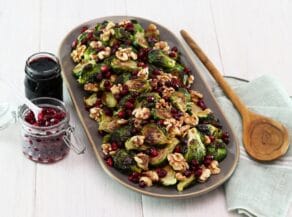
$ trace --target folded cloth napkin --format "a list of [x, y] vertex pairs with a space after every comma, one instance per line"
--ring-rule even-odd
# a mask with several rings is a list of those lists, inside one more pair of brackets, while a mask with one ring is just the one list
[[[241, 117], [232, 104], [226, 97], [218, 86], [212, 89], [218, 101], [226, 115], [238, 138], [240, 145], [240, 158], [238, 166], [233, 175], [225, 185], [225, 191], [228, 211], [236, 211], [247, 216], [270, 217], [282, 217], [286, 216], [292, 199], [292, 147], [290, 147], [286, 155], [279, 159], [270, 163], [260, 163], [252, 160], [243, 148], [242, 139], [242, 126]], [[243, 101], [251, 110], [280, 121], [289, 129], [290, 140], [292, 133], [292, 101], [275, 77], [269, 76], [263, 76], [249, 83], [230, 78], [227, 80]]]

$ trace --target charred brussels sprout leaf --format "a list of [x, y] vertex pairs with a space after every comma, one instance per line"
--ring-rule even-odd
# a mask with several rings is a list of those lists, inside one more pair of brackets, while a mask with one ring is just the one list
[[110, 108], [112, 108], [116, 107], [117, 103], [117, 101], [111, 92], [104, 92], [102, 98], [102, 100], [103, 104], [104, 104]]
[[188, 140], [187, 147], [187, 151], [184, 156], [187, 161], [196, 160], [200, 162], [203, 160], [206, 154], [206, 149], [203, 143], [202, 143], [200, 134], [197, 130], [196, 128], [191, 128], [193, 129], [188, 130], [187, 136]]
[[131, 136], [132, 127], [130, 126], [124, 126], [122, 127], [121, 127], [115, 130], [111, 133], [111, 141], [114, 142], [122, 143], [129, 139]]
[[132, 154], [131, 154], [124, 149], [121, 149], [117, 151], [117, 152], [113, 157], [114, 167], [120, 170], [125, 173], [128, 173], [132, 171], [139, 172], [141, 172], [141, 169], [138, 168]]
[[151, 50], [148, 54], [148, 58], [149, 62], [157, 66], [164, 67], [162, 68], [173, 69], [171, 68], [175, 67], [176, 61], [165, 54], [160, 50]]
[[136, 79], [131, 79], [133, 80], [128, 80], [125, 84], [128, 86], [129, 90], [129, 91], [133, 92], [137, 92], [141, 93], [142, 92], [146, 92], [150, 90], [151, 90], [151, 86], [148, 80]]
[[111, 66], [114, 71], [118, 73], [127, 72], [131, 72], [138, 69], [137, 64], [137, 62], [132, 60], [124, 61], [120, 61], [119, 59], [115, 58], [114, 57], [111, 61]]
[[142, 129], [142, 135], [146, 136], [145, 137], [145, 141], [147, 144], [159, 146], [164, 145], [169, 142], [167, 138], [163, 132], [157, 125], [153, 124], [146, 124]]

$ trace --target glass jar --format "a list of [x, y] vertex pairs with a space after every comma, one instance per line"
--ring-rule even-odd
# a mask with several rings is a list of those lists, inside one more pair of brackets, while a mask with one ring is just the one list
[[71, 142], [71, 137], [74, 129], [69, 123], [70, 118], [69, 113], [66, 108], [63, 102], [59, 100], [53, 98], [43, 97], [34, 99], [31, 101], [40, 107], [53, 108], [60, 110], [65, 113], [65, 117], [61, 121], [54, 125], [45, 127], [43, 126], [36, 126], [29, 123], [25, 120], [25, 116], [29, 111], [28, 107], [24, 105], [19, 110], [19, 117], [21, 124], [22, 148], [24, 155], [30, 159], [36, 162], [43, 163], [53, 163], [62, 160], [68, 153], [70, 148], [74, 150], [78, 154], [83, 153], [86, 147], [75, 138], [77, 145]]
[[63, 90], [62, 86], [63, 84], [61, 74], [61, 69], [58, 58], [54, 55], [50, 53], [44, 52], [39, 52], [41, 53], [36, 53], [29, 57], [26, 62], [25, 69], [26, 76], [24, 81], [25, 89], [25, 94], [27, 98], [31, 99], [39, 97], [51, 97], [56, 98], [63, 101]]

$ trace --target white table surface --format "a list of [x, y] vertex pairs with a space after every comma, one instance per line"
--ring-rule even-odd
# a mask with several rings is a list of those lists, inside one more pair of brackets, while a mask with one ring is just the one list
[[[248, 79], [253, 79], [264, 74], [272, 74], [279, 78], [289, 94], [292, 95], [292, 1], [286, 0], [281, 1], [271, 0], [220, 1], [216, 0], [163, 1], [155, 0], [140, 1], [128, 0], [93, 0], [87, 1], [73, 0], [69, 1], [53, 0], [0, 0], [0, 60], [0, 79], [9, 79], [23, 91], [24, 65], [26, 58], [34, 52], [45, 51], [56, 53], [61, 40], [69, 30], [78, 24], [93, 18], [109, 15], [134, 15], [152, 19], [171, 29], [180, 39], [179, 30], [183, 28], [189, 31], [214, 62], [223, 74], [236, 76]], [[115, 217], [119, 216], [136, 217], [143, 217], [216, 216], [221, 217], [238, 215], [227, 211], [224, 195], [224, 191], [222, 187], [204, 196], [185, 200], [170, 200], [158, 199], [140, 195], [125, 188], [109, 178], [101, 169], [90, 147], [82, 129], [72, 109], [72, 122], [78, 129], [78, 134], [86, 144], [88, 148], [86, 154], [78, 156], [71, 152], [65, 160], [52, 165], [46, 165], [36, 164], [28, 160], [22, 155], [20, 143], [19, 125], [17, 124], [4, 131], [0, 131], [0, 217]], [[15, 91], [5, 91], [0, 85], [0, 96], [16, 103]], [[66, 93], [66, 103], [73, 108], [70, 99]], [[288, 215], [292, 217], [292, 206]]]

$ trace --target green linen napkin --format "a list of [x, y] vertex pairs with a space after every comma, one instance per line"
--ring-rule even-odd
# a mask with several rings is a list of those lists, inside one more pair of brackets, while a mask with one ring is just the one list
[[[238, 138], [240, 145], [240, 158], [238, 166], [233, 175], [225, 185], [225, 191], [228, 211], [236, 211], [247, 216], [270, 217], [282, 217], [286, 216], [292, 199], [292, 148], [290, 147], [286, 155], [280, 159], [269, 163], [259, 163], [251, 159], [244, 150], [242, 142], [242, 124], [240, 115], [235, 109], [230, 101], [226, 97], [220, 88], [216, 86], [213, 91], [218, 101], [225, 113]], [[292, 101], [275, 77], [269, 76], [263, 76], [253, 81], [248, 83], [236, 80], [231, 78], [227, 79], [230, 84], [246, 105], [252, 110], [256, 112], [270, 117], [280, 121], [289, 129], [290, 140], [292, 133]]]

